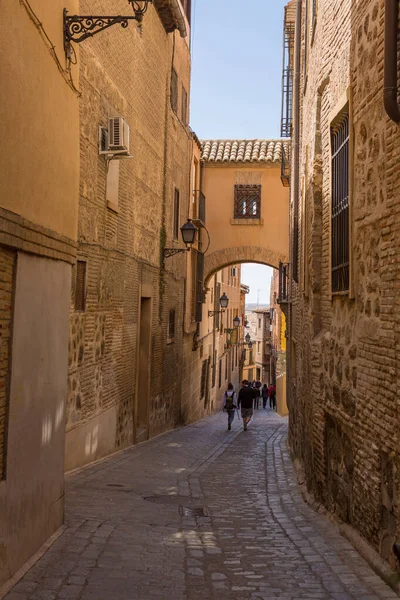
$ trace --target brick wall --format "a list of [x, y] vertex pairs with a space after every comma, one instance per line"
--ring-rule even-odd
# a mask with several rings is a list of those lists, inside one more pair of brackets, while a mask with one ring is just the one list
[[[73, 290], [71, 301], [69, 386], [67, 409], [67, 440], [81, 431], [93, 440], [93, 430], [101, 438], [95, 441], [93, 452], [86, 452], [83, 441], [79, 458], [73, 460], [76, 466], [133, 443], [135, 436], [137, 393], [138, 338], [140, 326], [139, 306], [142, 295], [151, 297], [151, 336], [148, 366], [149, 394], [148, 437], [178, 424], [180, 417], [180, 369], [175, 368], [182, 360], [182, 331], [184, 296], [185, 256], [177, 255], [162, 262], [163, 247], [182, 246], [182, 241], [173, 241], [174, 190], [180, 190], [179, 225], [184, 223], [188, 213], [191, 148], [192, 141], [188, 125], [182, 122], [182, 84], [189, 94], [190, 60], [188, 42], [177, 33], [167, 34], [155, 8], [151, 4], [140, 28], [133, 20], [127, 29], [114, 27], [85, 42], [80, 48], [81, 69], [80, 80], [81, 165], [78, 240], [78, 259], [87, 262], [86, 302], [85, 311], [75, 311]], [[133, 159], [119, 161], [119, 187], [117, 201], [111, 204], [106, 200], [107, 162], [98, 152], [98, 128], [107, 126], [108, 116], [124, 116], [130, 127], [130, 149]], [[108, 14], [110, 3], [100, 0], [82, 2], [81, 13]], [[173, 113], [170, 101], [170, 83], [172, 66], [178, 75], [178, 114]], [[175, 338], [167, 339], [170, 309], [175, 310]], [[120, 1], [113, 6], [113, 13], [122, 14], [127, 10], [126, 2]]]
[[[398, 129], [386, 116], [383, 107], [383, 51], [384, 17], [383, 2], [334, 2], [319, 0], [314, 36], [308, 23], [308, 41], [303, 10], [300, 100], [301, 128], [299, 188], [301, 192], [299, 212], [300, 229], [299, 266], [299, 283], [291, 282], [292, 307], [290, 317], [289, 372], [290, 444], [295, 455], [303, 461], [308, 486], [330, 510], [355, 527], [394, 566], [391, 547], [399, 532], [398, 513], [395, 496], [399, 484], [395, 466], [398, 455], [398, 414], [397, 407], [399, 358], [398, 349], [399, 333], [396, 288], [398, 279], [399, 211], [397, 199], [400, 183], [398, 164], [400, 152]], [[351, 197], [350, 202], [351, 286], [349, 295], [332, 296], [330, 292], [330, 238], [331, 234], [330, 175], [330, 122], [342, 104], [346, 92], [350, 102], [351, 134]], [[304, 64], [306, 46], [308, 65]]]
[[0, 480], [5, 477], [6, 469], [7, 416], [8, 412], [9, 391], [8, 384], [10, 362], [10, 351], [13, 301], [13, 295], [14, 273], [16, 252], [4, 247], [0, 247]]

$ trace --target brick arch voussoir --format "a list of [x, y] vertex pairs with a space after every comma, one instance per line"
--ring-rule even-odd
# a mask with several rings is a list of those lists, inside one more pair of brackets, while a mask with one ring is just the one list
[[216, 272], [225, 267], [233, 264], [246, 263], [258, 263], [273, 267], [278, 268], [280, 262], [288, 262], [288, 256], [276, 252], [269, 248], [253, 246], [239, 246], [224, 249], [214, 252], [205, 257], [204, 273], [205, 273], [204, 281], [206, 287], [210, 279]]

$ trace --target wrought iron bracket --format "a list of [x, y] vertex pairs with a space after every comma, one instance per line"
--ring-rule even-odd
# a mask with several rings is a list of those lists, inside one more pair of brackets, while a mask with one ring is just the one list
[[227, 334], [231, 335], [234, 331], [234, 329], [232, 328], [226, 328], [225, 327], [224, 332]]
[[226, 312], [225, 311], [225, 309], [222, 309], [218, 311], [210, 311], [209, 309], [208, 314], [209, 315], [207, 316], [212, 317], [218, 314]]
[[120, 24], [122, 28], [127, 28], [130, 20], [135, 20], [140, 23], [144, 15], [148, 8], [148, 4], [153, 0], [128, 0], [134, 12], [134, 16], [123, 16], [119, 15], [109, 16], [68, 15], [68, 10], [64, 8], [63, 15], [64, 45], [65, 52], [70, 46], [71, 42], [79, 43], [116, 24]]
[[166, 258], [168, 258], [176, 254], [186, 252], [190, 250], [188, 247], [188, 249], [168, 248], [164, 248], [163, 253], [164, 260]]

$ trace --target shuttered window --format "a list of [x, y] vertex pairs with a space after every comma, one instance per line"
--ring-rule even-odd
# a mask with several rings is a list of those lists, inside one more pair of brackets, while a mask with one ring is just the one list
[[178, 240], [179, 238], [179, 226], [180, 222], [179, 218], [180, 214], [180, 194], [179, 190], [175, 187], [174, 194], [174, 203], [173, 226], [173, 236], [174, 240]]
[[172, 308], [169, 312], [168, 334], [168, 336], [169, 340], [173, 340], [175, 336], [175, 310]]
[[175, 69], [172, 69], [171, 78], [171, 106], [174, 112], [177, 113], [178, 111], [178, 77], [176, 72]]
[[86, 261], [77, 261], [76, 268], [75, 294], [75, 311], [85, 311], [86, 297]]
[[332, 184], [331, 245], [332, 292], [343, 292], [349, 290], [349, 171], [349, 115], [346, 111], [331, 127], [331, 137], [332, 163], [331, 168]]
[[204, 269], [204, 254], [200, 252], [197, 252], [196, 280], [196, 310], [195, 319], [197, 323], [202, 321], [203, 295], [203, 291]]
[[208, 360], [206, 359], [207, 360], [203, 360], [202, 367], [201, 378], [200, 395], [200, 399], [201, 399], [205, 396], [205, 392], [207, 375], [207, 370]]
[[188, 98], [186, 90], [182, 84], [181, 110], [181, 119], [183, 124], [187, 126], [188, 120]]

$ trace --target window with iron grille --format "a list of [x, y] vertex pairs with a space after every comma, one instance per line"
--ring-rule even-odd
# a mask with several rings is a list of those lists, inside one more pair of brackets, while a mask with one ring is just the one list
[[179, 223], [180, 203], [180, 194], [179, 190], [175, 187], [174, 194], [174, 202], [173, 225], [173, 236], [174, 240], [178, 240], [179, 238], [179, 229], [180, 221]]
[[168, 332], [168, 338], [169, 340], [173, 340], [175, 336], [175, 309], [171, 309], [169, 312]]
[[205, 395], [206, 382], [207, 374], [207, 367], [208, 359], [204, 360], [203, 359], [202, 366], [201, 378], [200, 395], [200, 399], [204, 397]]
[[178, 77], [176, 72], [175, 69], [172, 69], [171, 76], [171, 106], [174, 112], [177, 114], [178, 110]]
[[261, 212], [261, 185], [240, 185], [236, 184], [234, 190], [234, 218], [251, 219], [260, 218]]
[[74, 303], [75, 307], [75, 311], [85, 311], [86, 297], [86, 261], [77, 261], [76, 268], [75, 294], [75, 301]]
[[188, 99], [187, 93], [183, 85], [182, 85], [181, 106], [181, 119], [183, 124], [187, 126], [188, 119], [187, 117]]
[[219, 362], [219, 370], [218, 383], [218, 387], [221, 388], [222, 382], [222, 359], [220, 359]]
[[203, 304], [204, 296], [204, 255], [202, 252], [196, 251], [197, 258], [196, 265], [196, 310], [195, 319], [198, 323], [202, 321]]
[[212, 388], [214, 388], [216, 384], [216, 379], [217, 361], [217, 351], [214, 351], [214, 357], [212, 369]]
[[331, 238], [331, 246], [332, 292], [341, 292], [349, 290], [349, 170], [349, 115], [348, 109], [331, 125], [331, 139], [332, 161], [331, 171], [332, 183], [331, 187], [332, 191]]

